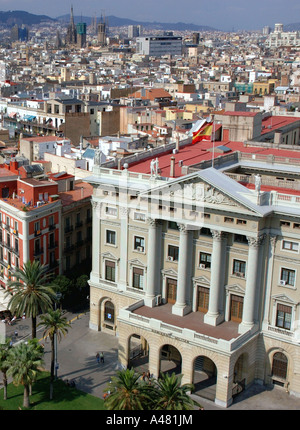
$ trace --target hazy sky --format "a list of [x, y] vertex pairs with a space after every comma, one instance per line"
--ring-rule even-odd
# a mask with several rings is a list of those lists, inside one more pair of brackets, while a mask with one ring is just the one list
[[260, 29], [266, 25], [273, 27], [276, 22], [286, 24], [300, 22], [300, 0], [191, 0], [70, 0], [53, 0], [49, 1], [41, 0], [0, 0], [0, 11], [21, 10], [36, 14], [44, 14], [54, 18], [70, 12], [71, 5], [73, 5], [74, 15], [92, 16], [113, 15], [122, 18], [128, 18], [143, 22], [180, 22], [207, 25], [221, 30]]

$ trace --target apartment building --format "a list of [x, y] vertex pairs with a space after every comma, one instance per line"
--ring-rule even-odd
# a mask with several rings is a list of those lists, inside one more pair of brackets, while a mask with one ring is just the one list
[[[298, 375], [299, 349], [299, 280], [298, 273], [300, 234], [298, 151], [275, 150], [239, 145], [239, 151], [226, 156], [219, 151], [216, 166], [211, 168], [212, 142], [177, 149], [176, 154], [149, 154], [149, 158], [123, 170], [107, 169], [96, 166], [89, 181], [94, 187], [93, 202], [93, 264], [90, 279], [90, 328], [119, 336], [119, 361], [124, 366], [134, 366], [135, 351], [139, 350], [151, 373], [157, 377], [167, 363], [173, 363], [173, 370], [183, 374], [183, 383], [194, 383], [196, 393], [210, 389], [209, 398], [220, 406], [228, 407], [236, 393], [255, 383], [279, 386], [295, 395], [300, 395], [300, 379]], [[208, 168], [197, 163], [198, 156]], [[182, 165], [190, 169], [178, 168], [177, 164]]]
[[52, 174], [48, 177], [44, 176], [38, 179], [29, 173], [34, 170], [34, 166], [17, 166], [15, 160], [5, 167], [0, 167], [0, 186], [1, 190], [0, 207], [0, 286], [6, 289], [8, 280], [13, 276], [13, 269], [21, 267], [28, 261], [38, 260], [50, 271], [54, 274], [68, 273], [73, 269], [85, 264], [88, 272], [88, 268], [91, 260], [91, 243], [92, 237], [91, 224], [92, 220], [91, 203], [92, 186], [75, 179], [73, 175], [69, 175], [65, 173]]

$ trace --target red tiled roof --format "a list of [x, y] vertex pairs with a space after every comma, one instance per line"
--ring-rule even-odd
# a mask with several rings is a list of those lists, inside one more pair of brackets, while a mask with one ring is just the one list
[[76, 184], [74, 190], [65, 192], [60, 192], [59, 195], [60, 198], [63, 206], [67, 206], [73, 203], [73, 202], [82, 200], [92, 196], [93, 192], [93, 186], [85, 182], [81, 182], [81, 183]]

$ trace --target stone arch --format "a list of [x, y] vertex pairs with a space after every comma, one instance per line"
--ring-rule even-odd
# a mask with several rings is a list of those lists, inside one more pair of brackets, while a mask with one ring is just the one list
[[[279, 386], [283, 387], [287, 389], [292, 383], [292, 378], [294, 366], [294, 362], [293, 358], [288, 350], [284, 348], [278, 347], [274, 347], [269, 349], [266, 353], [265, 372], [265, 377], [264, 381], [266, 385]], [[274, 373], [274, 359], [278, 358], [279, 358], [279, 353], [286, 357], [286, 372], [284, 377], [279, 375], [276, 371], [276, 369]]]
[[127, 340], [128, 344], [128, 368], [134, 368], [141, 373], [145, 371], [146, 373], [149, 369], [149, 344], [146, 338], [142, 335], [134, 332], [130, 334]]
[[111, 333], [116, 331], [116, 305], [111, 297], [105, 296], [101, 298], [100, 299], [98, 305], [98, 314], [99, 330]]
[[179, 348], [171, 343], [165, 342], [160, 346], [159, 351], [159, 373], [174, 373], [178, 375], [182, 373], [182, 354]]
[[218, 373], [216, 364], [211, 357], [206, 354], [201, 354], [193, 358], [193, 377], [192, 382], [194, 386], [194, 394], [195, 394], [213, 401], [215, 401], [216, 396], [217, 378]]
[[234, 383], [238, 383], [244, 380], [245, 380], [245, 384], [246, 383], [248, 375], [249, 360], [249, 356], [247, 352], [242, 352], [239, 356], [236, 361], [234, 367], [234, 372], [233, 381]]

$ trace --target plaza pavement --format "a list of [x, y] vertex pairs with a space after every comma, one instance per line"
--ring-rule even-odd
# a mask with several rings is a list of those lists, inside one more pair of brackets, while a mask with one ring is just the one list
[[[93, 331], [89, 327], [89, 312], [76, 314], [69, 313], [65, 315], [71, 323], [71, 327], [68, 333], [58, 344], [58, 359], [59, 367], [56, 375], [64, 380], [74, 380], [78, 389], [98, 397], [102, 397], [105, 388], [118, 368], [118, 338], [102, 332]], [[233, 404], [226, 409], [216, 406], [214, 402], [195, 396], [196, 400], [207, 410], [229, 411], [236, 410], [300, 410], [300, 398], [288, 394], [285, 390], [280, 388], [268, 389], [259, 385], [253, 385], [248, 389], [235, 398]], [[14, 342], [29, 339], [31, 334], [31, 319], [19, 320], [15, 325], [6, 327], [6, 334], [12, 337]], [[50, 342], [43, 339], [43, 329], [38, 328], [37, 338], [45, 345], [45, 369], [50, 370], [51, 351]], [[98, 364], [96, 358], [96, 352], [104, 352], [104, 364]], [[16, 329], [19, 336], [13, 336]]]

